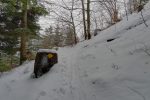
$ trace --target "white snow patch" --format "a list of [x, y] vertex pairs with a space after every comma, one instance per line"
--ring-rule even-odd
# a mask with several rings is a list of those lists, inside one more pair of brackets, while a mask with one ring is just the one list
[[144, 8], [147, 10], [149, 10], [150, 8], [150, 0], [145, 6]]
[[54, 53], [58, 52], [56, 50], [48, 49], [39, 49], [38, 52], [45, 52], [50, 53], [48, 52]]

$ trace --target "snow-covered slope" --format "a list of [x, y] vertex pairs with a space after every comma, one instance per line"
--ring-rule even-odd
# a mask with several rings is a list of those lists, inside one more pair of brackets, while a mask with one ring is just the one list
[[[143, 12], [146, 23], [149, 27], [146, 27], [143, 23], [140, 13], [138, 14], [134, 14], [129, 16], [129, 21], [127, 21], [125, 17], [124, 20], [119, 23], [100, 33], [99, 35], [88, 41], [85, 41], [72, 48], [67, 47], [65, 48], [60, 48], [58, 51], [59, 59], [59, 63], [55, 65], [48, 73], [37, 79], [31, 78], [34, 62], [29, 62], [23, 65], [0, 77], [0, 100], [150, 100], [150, 11], [148, 3]], [[113, 41], [109, 42], [106, 41], [110, 39], [114, 39]]]

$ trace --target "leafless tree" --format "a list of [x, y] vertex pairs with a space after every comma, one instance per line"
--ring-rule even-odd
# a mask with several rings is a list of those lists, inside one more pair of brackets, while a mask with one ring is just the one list
[[81, 0], [82, 8], [82, 12], [83, 20], [84, 32], [84, 37], [86, 41], [87, 37], [87, 35], [86, 28], [87, 30], [86, 26], [86, 22], [85, 13], [85, 9], [84, 2], [85, 4], [84, 0]]
[[142, 0], [140, 0], [140, 4], [139, 9], [141, 12], [142, 19], [145, 26], [148, 27], [148, 26], [145, 19], [144, 18], [142, 10], [143, 9], [142, 5], [143, 7], [142, 2]]
[[[54, 10], [51, 12], [54, 13], [56, 15], [55, 18], [57, 15], [57, 21], [61, 22], [66, 23], [66, 25], [70, 24], [68, 25], [72, 26], [74, 35], [74, 44], [78, 43], [77, 42], [76, 28], [75, 24], [74, 15], [73, 15], [75, 10], [76, 10], [78, 9], [74, 8], [75, 4], [75, 0], [70, 0], [72, 1], [68, 3], [70, 4], [66, 4], [69, 2], [65, 3], [67, 2], [63, 0], [61, 0], [62, 4], [62, 5], [55, 4], [55, 6], [59, 7], [59, 11], [58, 12]], [[63, 10], [64, 11], [61, 10], [62, 8]]]
[[111, 22], [112, 24], [117, 22], [121, 19], [118, 18], [118, 14], [117, 3], [119, 1], [115, 0], [99, 0], [99, 3], [106, 12], [108, 12], [109, 15], [111, 19]]
[[91, 27], [91, 22], [90, 17], [91, 19], [90, 14], [90, 0], [87, 0], [87, 39], [91, 39], [91, 28], [90, 25]]
[[126, 2], [127, 1], [123, 0], [124, 4], [125, 11], [127, 20], [128, 22], [128, 14], [127, 9]]

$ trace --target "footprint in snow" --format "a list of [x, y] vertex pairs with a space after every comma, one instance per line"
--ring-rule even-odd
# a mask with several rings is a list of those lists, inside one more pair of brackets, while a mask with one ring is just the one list
[[23, 73], [24, 74], [26, 74], [30, 72], [28, 67], [26, 68], [25, 69]]
[[61, 69], [61, 72], [64, 73], [66, 71], [63, 69]]
[[6, 87], [9, 92], [13, 91], [11, 90], [13, 89], [9, 86], [11, 85], [5, 84]]
[[47, 93], [44, 91], [42, 91], [38, 94], [41, 96], [46, 96]]
[[95, 56], [91, 54], [86, 54], [88, 55], [84, 55], [80, 58], [83, 59], [96, 59], [96, 57]]
[[41, 91], [38, 95], [35, 100], [39, 100], [41, 96], [46, 96], [48, 94], [44, 91]]
[[63, 64], [66, 64], [66, 61], [64, 59]]
[[99, 66], [97, 66], [96, 69], [99, 69]]
[[144, 72], [145, 75], [147, 72]]
[[13, 83], [17, 81], [16, 80], [12, 80], [9, 82]]
[[69, 85], [68, 84], [65, 79], [63, 84], [61, 85], [65, 86]]
[[56, 98], [55, 98], [54, 100], [60, 100]]
[[87, 45], [83, 46], [83, 48], [85, 48], [89, 46], [90, 45]]
[[58, 89], [53, 89], [54, 92], [58, 91], [56, 90]]
[[145, 64], [149, 64], [149, 62], [145, 62]]
[[61, 94], [65, 95], [66, 92], [64, 88], [60, 88], [59, 90]]
[[87, 77], [88, 77], [87, 71], [84, 71], [84, 75], [82, 76]]
[[66, 92], [64, 88], [60, 88], [58, 89], [54, 89], [52, 90], [58, 94], [60, 94], [65, 95], [66, 93]]

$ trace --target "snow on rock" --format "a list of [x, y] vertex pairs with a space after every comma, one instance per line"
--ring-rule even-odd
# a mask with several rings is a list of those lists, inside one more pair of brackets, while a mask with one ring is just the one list
[[[141, 17], [140, 13], [138, 14], [134, 14], [129, 16], [129, 21], [124, 20], [120, 22], [106, 30], [105, 30], [91, 40], [80, 43], [76, 46], [72, 48], [67, 47], [61, 48], [57, 51], [58, 55], [58, 64], [54, 65], [50, 71], [41, 77], [37, 79], [30, 78], [33, 72], [34, 61], [25, 63], [25, 64], [0, 77], [0, 100], [149, 100], [150, 98], [150, 36], [150, 27], [146, 27], [143, 23]], [[146, 18], [146, 23], [150, 26], [150, 11], [148, 10], [143, 11], [144, 18]], [[107, 40], [112, 38], [116, 38], [113, 41], [107, 42]]]
[[56, 50], [50, 49], [39, 49], [38, 52], [45, 52], [50, 53], [48, 52], [55, 53], [56, 53]]

